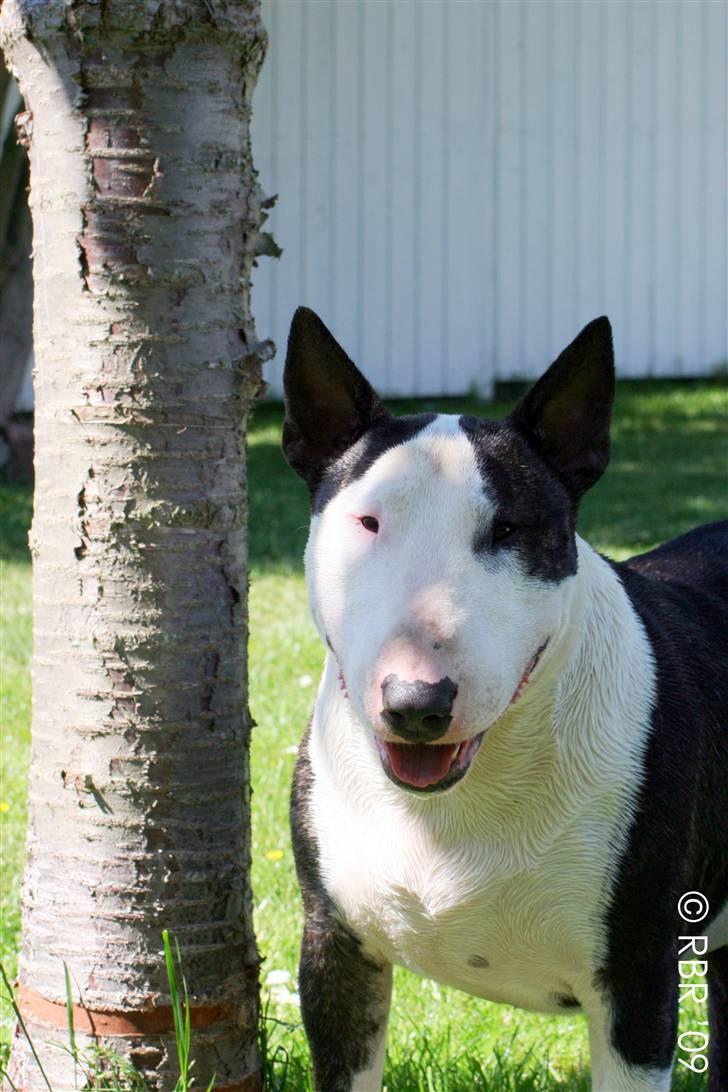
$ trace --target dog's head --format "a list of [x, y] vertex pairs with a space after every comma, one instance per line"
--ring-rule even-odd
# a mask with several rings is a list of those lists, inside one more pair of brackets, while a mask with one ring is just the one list
[[486, 731], [521, 697], [547, 646], [565, 627], [577, 565], [575, 521], [579, 498], [601, 476], [608, 462], [614, 371], [610, 324], [602, 317], [588, 325], [503, 421], [435, 414], [393, 417], [314, 312], [300, 308], [292, 321], [284, 380], [286, 408], [282, 447], [289, 463], [307, 482], [313, 517], [305, 560], [314, 623], [339, 664], [340, 680], [363, 731], [371, 732], [387, 775], [405, 788], [426, 793], [451, 787], [467, 772]]

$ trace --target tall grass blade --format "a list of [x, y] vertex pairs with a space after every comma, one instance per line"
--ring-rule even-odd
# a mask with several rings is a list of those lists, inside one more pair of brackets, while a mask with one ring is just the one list
[[178, 1085], [178, 1092], [185, 1092], [185, 1086], [187, 1063], [184, 1038], [184, 1018], [182, 1012], [172, 950], [168, 931], [164, 929], [162, 935], [164, 948], [166, 971], [169, 985], [180, 1074], [180, 1081]]
[[78, 1084], [78, 1077], [77, 1073], [78, 1061], [78, 1053], [75, 1035], [74, 1019], [73, 1012], [73, 1003], [70, 978], [68, 967], [64, 960], [64, 975], [66, 999], [68, 1035], [70, 1049], [74, 1065], [74, 1089], [76, 1089]]
[[188, 1079], [189, 1063], [189, 1058], [191, 1050], [191, 1018], [189, 1001], [188, 988], [185, 974], [182, 966], [181, 955], [177, 938], [175, 938], [175, 945], [177, 962], [182, 982], [184, 1001], [184, 1043], [186, 1063], [185, 1076], [186, 1081]]
[[0, 1067], [0, 1080], [7, 1082], [9, 1086], [11, 1092], [20, 1092], [20, 1091], [8, 1074], [6, 1069]]

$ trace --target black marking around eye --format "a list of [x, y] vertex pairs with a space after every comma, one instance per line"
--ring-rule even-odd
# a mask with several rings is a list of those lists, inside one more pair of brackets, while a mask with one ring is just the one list
[[487, 487], [489, 499], [496, 505], [495, 522], [503, 520], [518, 526], [518, 533], [501, 545], [493, 543], [491, 520], [478, 529], [473, 542], [473, 551], [485, 557], [495, 556], [499, 550], [509, 550], [518, 558], [529, 576], [550, 583], [557, 583], [576, 572], [575, 506], [566, 489], [553, 472], [518, 433], [506, 423], [471, 417], [460, 417], [460, 427], [473, 446], [479, 471]]

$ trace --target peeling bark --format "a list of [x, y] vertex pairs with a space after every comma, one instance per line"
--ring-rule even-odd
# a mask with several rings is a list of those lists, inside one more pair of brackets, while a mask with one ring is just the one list
[[[261, 244], [265, 202], [258, 188], [249, 146], [251, 97], [266, 43], [256, 0], [4, 0], [0, 22], [3, 46], [28, 107], [34, 237], [36, 392], [36, 491], [31, 543], [34, 565], [33, 743], [20, 979], [29, 1029], [55, 1088], [73, 1088], [73, 1062], [50, 1043], [66, 1038], [46, 1015], [65, 1002], [64, 961], [84, 1008], [141, 1020], [142, 1034], [115, 1033], [100, 1040], [130, 1058], [155, 1090], [174, 1087], [177, 1054], [163, 1015], [169, 1001], [160, 936], [164, 927], [178, 939], [195, 1009], [221, 1015], [194, 1032], [195, 1071], [201, 1084], [215, 1072], [217, 1087], [256, 1087], [257, 965], [248, 874], [248, 771], [245, 424], [267, 346], [257, 343], [249, 301], [251, 265]], [[24, 1090], [45, 1087], [22, 1036], [15, 1035], [9, 1076]]]

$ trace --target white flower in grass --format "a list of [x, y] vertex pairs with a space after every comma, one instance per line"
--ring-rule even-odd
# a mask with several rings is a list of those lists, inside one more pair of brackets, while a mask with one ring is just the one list
[[301, 688], [307, 688], [311, 686], [313, 681], [312, 676], [306, 674], [301, 676], [298, 681]]
[[282, 1005], [287, 1005], [296, 1007], [300, 1007], [300, 998], [298, 993], [290, 991], [285, 987], [278, 987], [270, 992], [271, 999]]
[[278, 986], [283, 985], [289, 981], [291, 977], [290, 972], [284, 969], [273, 969], [267, 973], [265, 980], [266, 984], [270, 986]]
[[267, 973], [265, 980], [265, 984], [268, 989], [270, 999], [278, 1004], [300, 1007], [300, 999], [298, 993], [289, 989], [287, 984], [291, 979], [291, 973], [284, 969], [273, 969]]

